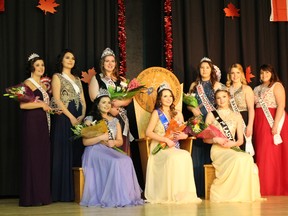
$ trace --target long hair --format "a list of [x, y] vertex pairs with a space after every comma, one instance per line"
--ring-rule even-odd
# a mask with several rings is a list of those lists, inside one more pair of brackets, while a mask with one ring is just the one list
[[93, 102], [91, 110], [89, 114], [89, 115], [93, 116], [93, 120], [97, 120], [98, 121], [103, 119], [101, 112], [99, 110], [98, 106], [100, 102], [101, 99], [105, 97], [111, 98], [107, 95], [102, 95], [104, 96], [97, 97]]
[[104, 67], [104, 63], [107, 56], [113, 56], [115, 61], [115, 67], [112, 73], [112, 75], [116, 77], [118, 81], [119, 77], [119, 75], [118, 62], [115, 56], [111, 55], [107, 55], [103, 57], [100, 60], [100, 69], [103, 75], [106, 76], [106, 72]]
[[62, 62], [65, 55], [65, 54], [69, 52], [69, 53], [73, 54], [74, 58], [75, 58], [75, 62], [74, 66], [71, 70], [71, 74], [77, 77], [81, 76], [80, 75], [77, 69], [76, 62], [76, 58], [72, 50], [70, 49], [64, 49], [57, 57], [55, 68], [55, 72], [58, 73], [62, 73], [63, 69], [63, 65]]
[[175, 99], [175, 97], [173, 93], [170, 89], [164, 89], [162, 90], [158, 92], [159, 88], [159, 86], [157, 90], [157, 95], [155, 104], [154, 109], [158, 109], [160, 108], [161, 110], [162, 106], [161, 98], [163, 94], [163, 91], [166, 90], [170, 91], [170, 92], [172, 96], [173, 100], [173, 101], [171, 105], [170, 106], [170, 113], [172, 118], [176, 116], [177, 112], [175, 108], [175, 103], [174, 105]]
[[[201, 75], [200, 70], [202, 63], [206, 62], [207, 63], [208, 63], [211, 69], [210, 82], [211, 80], [212, 87], [213, 89], [216, 82], [217, 82], [217, 78], [216, 71], [214, 67], [214, 65], [212, 61], [204, 60], [200, 62], [198, 66], [198, 70], [197, 77], [195, 81], [198, 84], [202, 79]], [[195, 85], [192, 90], [192, 92], [194, 92], [196, 88], [197, 85]]]
[[232, 67], [233, 68], [235, 68], [239, 70], [241, 75], [240, 80], [241, 83], [247, 85], [247, 83], [244, 72], [243, 67], [238, 63], [234, 63], [236, 64], [232, 64], [229, 69], [229, 72], [227, 74], [227, 79], [226, 86], [229, 87], [232, 85], [231, 74]]
[[276, 82], [280, 82], [280, 80], [277, 74], [274, 69], [274, 67], [270, 64], [264, 64], [260, 66], [260, 74], [262, 69], [262, 71], [269, 71], [271, 74], [270, 82], [268, 86], [269, 88]]

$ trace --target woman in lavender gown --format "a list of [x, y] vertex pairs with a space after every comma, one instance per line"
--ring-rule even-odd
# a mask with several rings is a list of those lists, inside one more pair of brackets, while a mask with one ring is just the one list
[[85, 122], [87, 125], [91, 121], [98, 121], [103, 119], [107, 124], [109, 132], [102, 135], [90, 138], [83, 138], [83, 143], [86, 147], [82, 159], [82, 167], [84, 172], [85, 182], [83, 196], [80, 205], [86, 206], [119, 207], [130, 206], [143, 204], [143, 200], [141, 198], [141, 191], [131, 158], [124, 154], [113, 149], [113, 147], [120, 147], [123, 143], [120, 123], [118, 119], [109, 115], [108, 113], [111, 108], [111, 100], [107, 91], [99, 93], [94, 102], [91, 114], [91, 116], [87, 117]]

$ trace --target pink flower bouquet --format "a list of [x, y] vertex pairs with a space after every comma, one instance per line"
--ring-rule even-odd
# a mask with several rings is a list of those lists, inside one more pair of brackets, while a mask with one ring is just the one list
[[23, 83], [21, 83], [19, 84], [5, 89], [7, 93], [3, 95], [23, 103], [33, 102], [37, 100], [37, 97], [35, 97], [33, 92], [28, 86]]

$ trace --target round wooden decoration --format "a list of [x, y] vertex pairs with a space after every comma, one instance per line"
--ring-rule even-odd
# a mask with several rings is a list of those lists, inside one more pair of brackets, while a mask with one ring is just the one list
[[153, 111], [156, 99], [157, 93], [157, 89], [164, 81], [170, 84], [173, 93], [175, 97], [175, 100], [174, 105], [178, 104], [178, 102], [181, 96], [181, 88], [180, 83], [177, 77], [170, 71], [164, 68], [160, 67], [150, 67], [141, 72], [138, 76], [137, 79], [141, 84], [145, 85], [146, 89], [139, 94], [136, 95], [135, 98], [139, 105], [145, 110], [151, 113]]

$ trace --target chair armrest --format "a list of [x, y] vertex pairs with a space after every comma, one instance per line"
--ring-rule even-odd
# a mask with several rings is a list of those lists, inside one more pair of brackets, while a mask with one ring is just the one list
[[140, 154], [142, 169], [144, 181], [146, 178], [146, 172], [148, 159], [150, 152], [150, 147], [151, 139], [147, 137], [145, 138], [136, 139], [136, 140], [138, 144]]
[[187, 151], [191, 154], [192, 152], [192, 148], [193, 140], [197, 138], [195, 137], [189, 137], [183, 140], [179, 140], [180, 146], [180, 148]]

